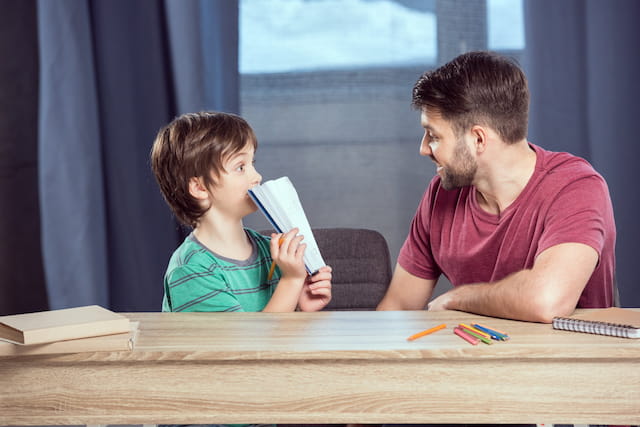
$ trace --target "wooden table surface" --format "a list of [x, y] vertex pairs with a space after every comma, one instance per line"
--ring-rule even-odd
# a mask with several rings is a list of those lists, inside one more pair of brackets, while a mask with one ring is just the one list
[[[240, 313], [124, 313], [132, 320], [140, 322], [140, 331], [133, 352], [91, 352], [70, 354], [0, 357], [0, 425], [214, 423], [525, 423], [640, 424], [640, 340], [627, 339], [553, 330], [550, 325], [503, 320], [453, 311], [440, 312], [408, 311], [400, 312]], [[459, 323], [483, 323], [509, 333], [511, 340], [473, 346], [453, 334], [453, 328]], [[448, 328], [411, 342], [406, 337], [444, 322]]]

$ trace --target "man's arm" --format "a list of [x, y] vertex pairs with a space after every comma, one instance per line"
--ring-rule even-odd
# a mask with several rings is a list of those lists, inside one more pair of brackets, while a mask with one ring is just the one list
[[396, 263], [395, 271], [388, 289], [384, 297], [377, 307], [377, 310], [422, 310], [431, 296], [437, 279], [433, 280], [423, 279], [413, 275]]
[[591, 276], [598, 262], [598, 253], [590, 246], [578, 243], [563, 243], [549, 248], [539, 254], [532, 268], [514, 273], [501, 280], [491, 283], [482, 283], [459, 286], [436, 298], [428, 304], [429, 310], [458, 310], [496, 317], [538, 322], [550, 323], [554, 316], [565, 316], [572, 313], [586, 284]]

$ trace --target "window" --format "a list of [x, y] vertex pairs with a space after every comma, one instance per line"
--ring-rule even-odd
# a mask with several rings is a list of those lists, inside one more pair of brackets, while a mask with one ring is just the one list
[[[312, 227], [358, 227], [379, 230], [388, 240], [392, 259], [397, 256], [420, 197], [433, 173], [431, 163], [417, 155], [422, 132], [418, 113], [410, 107], [412, 86], [423, 72], [469, 50], [494, 49], [518, 57], [524, 46], [522, 0], [240, 0], [240, 37], [241, 113], [254, 128], [261, 147], [257, 154], [257, 167], [265, 180], [287, 175], [294, 182]], [[259, 215], [247, 218], [247, 225], [256, 229], [270, 228]]]
[[[296, 130], [295, 142], [352, 142], [362, 128], [356, 129], [343, 121], [330, 132], [323, 124], [331, 117], [314, 109], [313, 104], [327, 110], [341, 103], [359, 105], [357, 101], [387, 101], [391, 109], [395, 102], [409, 105], [411, 88], [419, 75], [426, 70], [449, 60], [464, 51], [488, 49], [497, 50], [518, 58], [524, 46], [522, 0], [240, 0], [240, 42], [241, 104], [242, 114], [249, 118], [267, 143], [293, 143], [291, 131]], [[386, 123], [384, 129], [395, 132], [403, 127], [390, 122], [396, 116], [385, 113], [379, 119]], [[295, 122], [282, 127], [282, 113], [287, 113]], [[301, 115], [306, 110], [320, 121], [314, 126], [312, 117]], [[385, 138], [391, 136], [387, 130], [377, 136]], [[296, 123], [304, 125], [300, 130]], [[352, 125], [360, 125], [357, 120]]]

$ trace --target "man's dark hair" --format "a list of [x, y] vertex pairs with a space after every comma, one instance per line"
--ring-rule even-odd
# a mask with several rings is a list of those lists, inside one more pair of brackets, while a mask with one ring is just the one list
[[446, 120], [450, 121], [458, 135], [466, 131], [476, 124], [486, 125], [495, 130], [505, 143], [514, 143], [527, 137], [529, 94], [526, 77], [518, 65], [512, 60], [494, 53], [480, 51], [462, 54], [450, 62], [434, 70], [424, 73], [418, 80], [413, 89], [412, 105], [418, 109], [436, 110]]

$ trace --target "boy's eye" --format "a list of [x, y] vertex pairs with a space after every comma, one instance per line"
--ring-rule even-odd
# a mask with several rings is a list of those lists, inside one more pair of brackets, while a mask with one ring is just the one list
[[243, 172], [245, 168], [245, 166], [246, 165], [242, 164], [236, 167], [236, 171], [241, 172]]

